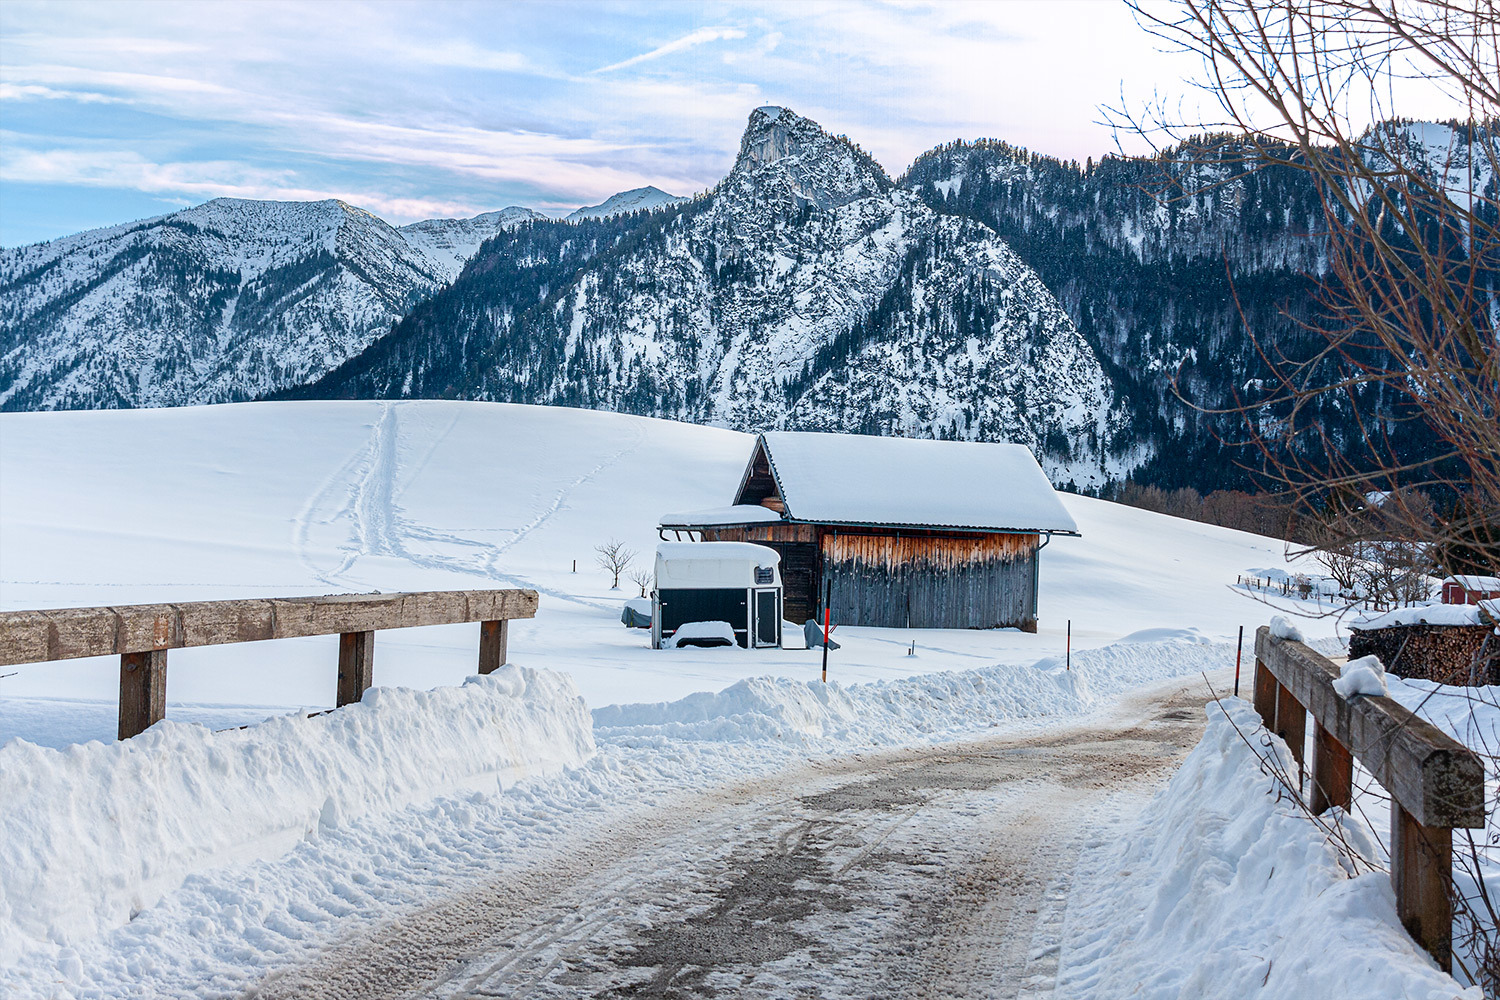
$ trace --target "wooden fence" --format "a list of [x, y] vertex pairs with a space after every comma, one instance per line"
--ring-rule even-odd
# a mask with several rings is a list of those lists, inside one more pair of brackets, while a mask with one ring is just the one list
[[1388, 697], [1363, 696], [1345, 700], [1332, 687], [1340, 668], [1300, 642], [1274, 639], [1265, 625], [1257, 630], [1254, 705], [1267, 727], [1285, 740], [1297, 761], [1302, 779], [1308, 712], [1313, 722], [1313, 754], [1309, 808], [1316, 814], [1332, 806], [1351, 806], [1353, 759], [1357, 759], [1391, 795], [1391, 871], [1400, 919], [1413, 938], [1431, 953], [1442, 968], [1451, 972], [1452, 884], [1452, 829], [1484, 827], [1484, 766], [1477, 755]]
[[537, 593], [526, 589], [341, 595], [28, 611], [0, 612], [0, 666], [115, 654], [121, 657], [118, 737], [123, 741], [165, 717], [167, 651], [172, 649], [274, 639], [339, 634], [336, 704], [341, 706], [358, 701], [373, 682], [374, 635], [376, 630], [476, 622], [481, 624], [477, 672], [485, 675], [505, 663], [509, 620], [534, 617], [538, 603]]

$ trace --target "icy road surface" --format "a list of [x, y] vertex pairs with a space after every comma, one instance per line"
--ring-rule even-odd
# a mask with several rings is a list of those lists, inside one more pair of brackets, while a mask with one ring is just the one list
[[1106, 719], [1032, 734], [824, 759], [776, 775], [683, 797], [674, 808], [637, 816], [561, 853], [563, 860], [499, 874], [492, 880], [339, 947], [321, 960], [264, 983], [252, 995], [269, 998], [354, 997], [1051, 997], [1070, 879], [1080, 849], [1098, 836], [1098, 821], [1137, 811], [1174, 770], [1203, 731], [1204, 680], [1194, 677], [1124, 701]]

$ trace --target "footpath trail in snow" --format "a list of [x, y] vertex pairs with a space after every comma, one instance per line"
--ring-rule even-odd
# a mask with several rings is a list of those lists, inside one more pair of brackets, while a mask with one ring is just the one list
[[1206, 687], [1199, 677], [1124, 700], [1107, 717], [1030, 736], [1010, 736], [825, 759], [765, 778], [683, 797], [674, 809], [637, 816], [534, 867], [514, 870], [339, 946], [316, 961], [262, 983], [251, 995], [265, 998], [822, 996], [877, 997], [1043, 997], [1052, 995], [1070, 874], [1095, 825], [1139, 810], [1201, 736]]

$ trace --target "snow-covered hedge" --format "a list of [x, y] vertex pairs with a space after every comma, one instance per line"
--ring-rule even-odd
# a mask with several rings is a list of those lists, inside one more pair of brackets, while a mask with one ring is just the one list
[[129, 742], [79, 744], [59, 751], [16, 740], [0, 748], [0, 964], [40, 942], [67, 944], [124, 922], [198, 869], [228, 861], [275, 857], [303, 839], [362, 815], [387, 812], [446, 793], [488, 787], [581, 764], [595, 751], [590, 719], [570, 677], [511, 665], [493, 674], [431, 691], [372, 688], [360, 703], [320, 717], [284, 716], [243, 730], [222, 732], [164, 721]]
[[[1057, 995], [1115, 998], [1215, 997], [1224, 1000], [1304, 1000], [1311, 997], [1401, 997], [1416, 1000], [1482, 1000], [1479, 988], [1463, 991], [1415, 945], [1399, 924], [1389, 875], [1350, 863], [1319, 828], [1279, 790], [1262, 757], [1295, 774], [1297, 766], [1285, 744], [1262, 729], [1259, 717], [1243, 699], [1207, 705], [1207, 731], [1168, 785], [1140, 815], [1084, 856], [1073, 885]], [[1357, 819], [1343, 817], [1344, 837], [1366, 857], [1380, 857], [1371, 830]]]

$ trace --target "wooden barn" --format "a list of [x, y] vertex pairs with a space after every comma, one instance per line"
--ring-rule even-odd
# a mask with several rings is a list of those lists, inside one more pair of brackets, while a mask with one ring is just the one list
[[1040, 549], [1056, 534], [1077, 536], [1079, 531], [1029, 450], [1020, 445], [925, 440], [804, 432], [769, 432], [759, 436], [730, 507], [664, 516], [659, 529], [662, 539], [754, 542], [780, 552], [786, 618], [794, 623], [821, 617], [826, 586], [834, 623], [868, 626], [932, 628], [1036, 628]]

